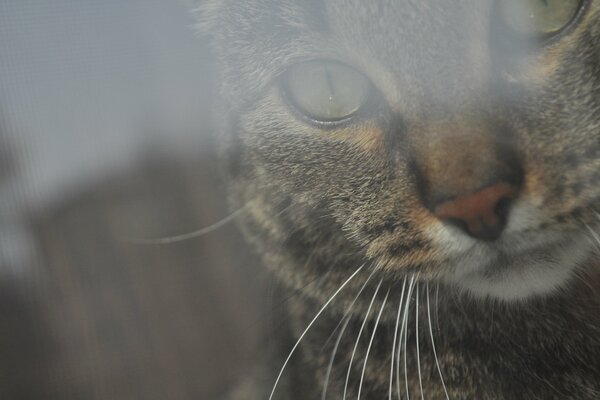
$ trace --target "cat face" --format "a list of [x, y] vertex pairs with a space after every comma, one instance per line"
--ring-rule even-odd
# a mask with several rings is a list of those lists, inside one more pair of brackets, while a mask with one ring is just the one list
[[[563, 1], [401, 0], [226, 0], [202, 3], [199, 13], [202, 27], [212, 38], [221, 76], [229, 139], [234, 146], [237, 166], [233, 176], [243, 203], [257, 193], [276, 192], [292, 201], [291, 208], [321, 207], [339, 229], [334, 233], [391, 277], [416, 272], [421, 279], [448, 282], [474, 294], [510, 300], [548, 293], [566, 283], [575, 270], [589, 263], [595, 246], [600, 206], [600, 1]], [[276, 212], [264, 208], [255, 220], [277, 218]]]

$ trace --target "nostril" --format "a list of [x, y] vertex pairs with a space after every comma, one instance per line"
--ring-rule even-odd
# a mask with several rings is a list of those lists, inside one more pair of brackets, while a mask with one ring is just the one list
[[509, 197], [502, 197], [497, 203], [494, 209], [495, 214], [500, 218], [506, 221], [510, 208], [513, 199]]
[[444, 222], [449, 223], [460, 228], [472, 237], [483, 240], [495, 240], [500, 236], [506, 224], [512, 201], [516, 196], [518, 192], [518, 187], [507, 183], [501, 183], [487, 187], [476, 192], [458, 197], [451, 200], [442, 202], [435, 206], [433, 211], [437, 218]]

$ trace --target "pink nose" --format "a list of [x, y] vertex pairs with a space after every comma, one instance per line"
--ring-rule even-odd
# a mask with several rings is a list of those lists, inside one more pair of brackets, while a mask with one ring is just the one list
[[478, 239], [487, 240], [495, 240], [500, 236], [506, 224], [511, 202], [516, 196], [518, 192], [518, 186], [503, 182], [485, 188], [473, 193], [460, 196], [451, 200], [442, 202], [435, 206], [434, 213], [441, 221], [452, 223], [458, 226], [471, 236]]

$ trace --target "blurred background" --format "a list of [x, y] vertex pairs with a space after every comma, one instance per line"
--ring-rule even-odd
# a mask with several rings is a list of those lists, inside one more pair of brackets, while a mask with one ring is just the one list
[[181, 0], [0, 0], [0, 399], [214, 399], [229, 386], [236, 376], [252, 364], [260, 324], [259, 278], [252, 273], [253, 256], [245, 247], [232, 223], [204, 236], [172, 244], [146, 245], [132, 243], [129, 239], [175, 236], [213, 224], [228, 215], [211, 136], [212, 62], [202, 38], [194, 31], [190, 5]]

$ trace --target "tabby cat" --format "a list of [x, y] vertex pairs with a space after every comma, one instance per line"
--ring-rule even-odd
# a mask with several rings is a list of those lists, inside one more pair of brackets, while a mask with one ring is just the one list
[[600, 0], [199, 0], [199, 26], [213, 44], [221, 86], [221, 99], [216, 109], [232, 203], [246, 237], [283, 288], [288, 324], [276, 348], [230, 396], [237, 399], [600, 399], [600, 284], [599, 275], [600, 181]]

